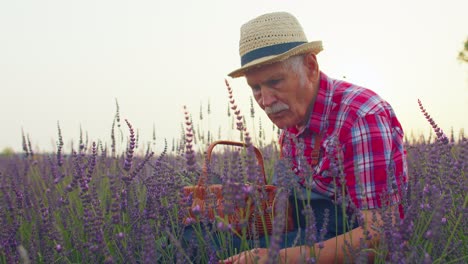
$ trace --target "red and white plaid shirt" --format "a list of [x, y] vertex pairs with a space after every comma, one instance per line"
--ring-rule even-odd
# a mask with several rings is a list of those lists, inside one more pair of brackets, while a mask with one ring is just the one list
[[[401, 189], [407, 180], [407, 171], [406, 156], [403, 139], [404, 134], [400, 124], [391, 106], [374, 92], [368, 89], [340, 80], [333, 79], [321, 73], [318, 94], [306, 126], [300, 130], [294, 127], [283, 130], [280, 139], [282, 150], [282, 157], [292, 158], [293, 170], [299, 177], [301, 183], [310, 188], [314, 192], [329, 197], [334, 197], [337, 191], [341, 192], [342, 183], [345, 183], [345, 190], [356, 207], [360, 209], [370, 209], [382, 207], [382, 199], [389, 199], [388, 204], [394, 204], [400, 201]], [[313, 157], [316, 137], [321, 141], [316, 143], [321, 149], [314, 152], [319, 155], [318, 162]]]

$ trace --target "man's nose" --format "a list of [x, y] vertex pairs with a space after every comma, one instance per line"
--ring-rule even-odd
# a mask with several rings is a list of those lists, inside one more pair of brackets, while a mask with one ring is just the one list
[[261, 90], [261, 100], [263, 106], [265, 107], [270, 106], [276, 101], [276, 97], [275, 97], [273, 92], [269, 89], [266, 87], [262, 87]]

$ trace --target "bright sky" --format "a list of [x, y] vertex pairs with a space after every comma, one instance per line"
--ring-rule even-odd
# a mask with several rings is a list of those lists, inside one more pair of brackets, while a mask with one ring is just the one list
[[[201, 106], [205, 113], [209, 102], [212, 113], [202, 128], [217, 134], [221, 125], [223, 137], [228, 137], [227, 96], [224, 79], [228, 78], [244, 114], [249, 117], [250, 91], [243, 79], [230, 80], [226, 74], [239, 66], [238, 46], [240, 25], [265, 12], [289, 11], [299, 19], [310, 41], [323, 40], [325, 50], [317, 56], [321, 69], [330, 76], [340, 78], [345, 76], [348, 80], [374, 90], [392, 104], [407, 134], [427, 133], [431, 128], [418, 109], [417, 98], [421, 99], [434, 120], [448, 133], [452, 127], [458, 132], [462, 128], [468, 129], [468, 67], [455, 59], [468, 34], [468, 0], [394, 0], [390, 1], [360, 0], [348, 1], [240, 0], [232, 1], [210, 0], [184, 1], [64, 0], [36, 1], [17, 0], [0, 2], [0, 120], [1, 124], [0, 151], [6, 147], [21, 151], [21, 130], [29, 135], [34, 147], [43, 151], [53, 150], [57, 140], [57, 120], [60, 124], [65, 142], [78, 141], [81, 127], [91, 140], [110, 141], [111, 126], [115, 112], [115, 98], [119, 103], [122, 118], [127, 118], [139, 132], [141, 141], [151, 141], [154, 125], [158, 142], [179, 137], [183, 120], [182, 105], [186, 105], [197, 121]], [[272, 127], [271, 123], [257, 106], [257, 116], [265, 127]]]

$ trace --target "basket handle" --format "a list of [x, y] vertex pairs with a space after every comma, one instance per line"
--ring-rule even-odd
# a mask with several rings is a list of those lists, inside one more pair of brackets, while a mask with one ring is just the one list
[[[207, 154], [205, 162], [203, 167], [203, 171], [198, 181], [199, 186], [203, 185], [205, 180], [206, 180], [208, 172], [208, 164], [210, 163], [211, 159], [211, 155], [213, 150], [215, 146], [220, 145], [226, 145], [243, 147], [247, 147], [247, 144], [240, 142], [225, 140], [220, 140], [214, 142], [210, 144], [207, 150]], [[254, 146], [252, 146], [254, 150], [258, 163], [261, 168], [261, 172], [263, 176], [263, 179], [265, 186], [267, 183], [264, 167], [263, 156], [260, 150]]]

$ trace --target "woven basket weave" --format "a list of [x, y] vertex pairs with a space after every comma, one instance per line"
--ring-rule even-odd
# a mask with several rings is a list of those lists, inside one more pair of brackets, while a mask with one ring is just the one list
[[[242, 197], [244, 206], [242, 207], [236, 207], [233, 214], [226, 215], [224, 212], [223, 189], [223, 185], [219, 184], [205, 184], [207, 180], [207, 169], [210, 162], [213, 148], [217, 145], [229, 145], [233, 146], [246, 147], [245, 143], [223, 140], [214, 142], [208, 147], [207, 152], [206, 160], [203, 168], [203, 172], [198, 181], [197, 185], [184, 187], [182, 194], [184, 201], [190, 200], [191, 202], [186, 208], [187, 214], [182, 221], [187, 225], [198, 222], [200, 218], [204, 216], [208, 218], [210, 222], [217, 222], [221, 221], [231, 226], [233, 232], [241, 233], [244, 226], [248, 236], [255, 234], [260, 236], [272, 233], [274, 217], [278, 215], [275, 211], [276, 186], [267, 184], [264, 168], [263, 157], [260, 151], [254, 147], [255, 154], [262, 173], [263, 179], [259, 180], [259, 184], [255, 185], [244, 184], [244, 186], [240, 185], [239, 193], [242, 192], [241, 187], [256, 186], [257, 193], [252, 196], [246, 194]], [[284, 231], [292, 231], [294, 228], [294, 221], [292, 215], [292, 208], [288, 201], [285, 219], [286, 220]], [[256, 204], [260, 208], [255, 208], [253, 201], [253, 197], [259, 197], [261, 201]]]

